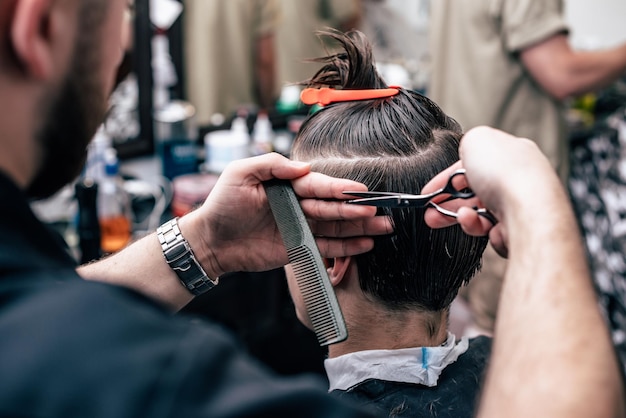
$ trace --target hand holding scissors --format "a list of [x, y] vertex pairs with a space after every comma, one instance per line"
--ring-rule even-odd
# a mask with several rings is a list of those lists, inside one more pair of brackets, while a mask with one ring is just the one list
[[[355, 196], [362, 198], [346, 201], [350, 204], [367, 205], [379, 207], [401, 208], [410, 207], [424, 208], [433, 207], [439, 212], [445, 215], [457, 219], [458, 212], [441, 207], [440, 203], [455, 199], [469, 199], [475, 197], [474, 192], [466, 188], [462, 189], [454, 186], [454, 179], [459, 176], [465, 176], [465, 169], [461, 168], [453, 172], [450, 176], [447, 183], [441, 188], [431, 193], [418, 195], [393, 192], [368, 192], [344, 191], [344, 194]], [[490, 221], [492, 225], [496, 225], [498, 221], [493, 214], [484, 208], [473, 207], [477, 214]], [[444, 195], [448, 195], [448, 197], [435, 202], [438, 197]]]

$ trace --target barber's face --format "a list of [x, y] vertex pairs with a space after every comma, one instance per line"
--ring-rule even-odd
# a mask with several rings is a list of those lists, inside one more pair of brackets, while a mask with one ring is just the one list
[[101, 0], [109, 3], [99, 28], [89, 27], [88, 20], [85, 15], [80, 29], [70, 69], [58, 93], [52, 100], [49, 112], [38, 135], [38, 140], [43, 151], [43, 161], [36, 177], [28, 189], [29, 195], [36, 198], [48, 197], [77, 177], [83, 167], [87, 152], [87, 146], [104, 117], [107, 106], [107, 100], [113, 86], [116, 70], [123, 56], [122, 27], [127, 0]]

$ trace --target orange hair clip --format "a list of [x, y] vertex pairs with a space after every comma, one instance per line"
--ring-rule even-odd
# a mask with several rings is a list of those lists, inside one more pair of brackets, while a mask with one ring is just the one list
[[302, 102], [307, 105], [318, 104], [324, 106], [332, 103], [339, 102], [364, 100], [391, 97], [399, 93], [399, 87], [394, 86], [389, 88], [383, 89], [344, 90], [338, 90], [330, 88], [307, 88], [302, 91], [300, 97]]

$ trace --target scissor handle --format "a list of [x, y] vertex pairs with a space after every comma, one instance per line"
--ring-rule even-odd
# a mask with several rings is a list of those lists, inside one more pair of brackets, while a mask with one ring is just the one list
[[485, 208], [480, 208], [474, 207], [474, 209], [478, 214], [478, 215], [483, 217], [489, 221], [495, 226], [498, 222], [497, 218], [490, 211]]
[[454, 187], [453, 183], [453, 179], [458, 176], [461, 175], [465, 176], [466, 172], [465, 168], [461, 168], [452, 173], [449, 178], [447, 183], [441, 191], [443, 193], [450, 194], [452, 198], [468, 199], [474, 197], [475, 193], [471, 190], [467, 191], [461, 191]]
[[[488, 210], [484, 208], [479, 208], [475, 206], [471, 209], [475, 210], [478, 215], [483, 217], [488, 220], [491, 224], [495, 226], [498, 222], [497, 218]], [[458, 218], [458, 213], [452, 210], [447, 209], [431, 201], [429, 205], [434, 208], [440, 213], [447, 216], [454, 218]]]

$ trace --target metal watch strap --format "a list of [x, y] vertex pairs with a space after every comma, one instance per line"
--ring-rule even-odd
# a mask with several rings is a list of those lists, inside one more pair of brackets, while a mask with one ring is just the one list
[[182, 283], [189, 291], [195, 295], [199, 295], [209, 290], [218, 284], [218, 278], [214, 279], [210, 279], [195, 257], [187, 241], [182, 235], [178, 225], [177, 217], [166, 222], [157, 229], [157, 236], [167, 263], [177, 275]]

